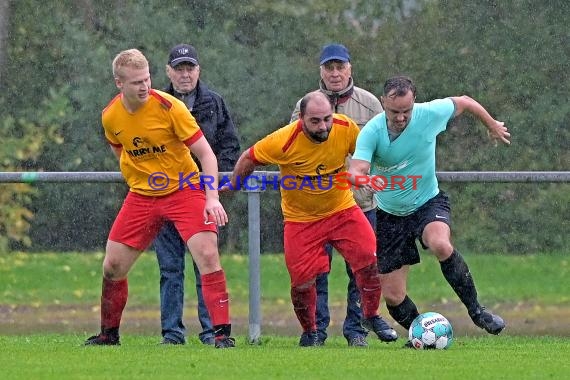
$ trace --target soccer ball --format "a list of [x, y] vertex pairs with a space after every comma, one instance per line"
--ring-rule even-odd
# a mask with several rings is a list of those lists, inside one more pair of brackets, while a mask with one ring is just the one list
[[426, 312], [415, 318], [410, 327], [409, 332], [409, 339], [415, 349], [446, 349], [451, 346], [453, 339], [453, 331], [450, 322], [441, 314], [434, 312]]

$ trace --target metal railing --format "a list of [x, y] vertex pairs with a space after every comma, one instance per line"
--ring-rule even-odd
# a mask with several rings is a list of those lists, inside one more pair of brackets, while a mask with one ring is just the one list
[[[249, 265], [249, 343], [258, 343], [261, 336], [261, 308], [260, 243], [260, 194], [263, 190], [263, 181], [279, 179], [279, 172], [263, 171], [255, 171], [247, 180], [248, 185], [244, 188], [248, 195], [248, 243]], [[437, 172], [438, 180], [444, 182], [479, 182], [512, 183], [563, 182], [570, 182], [570, 171], [541, 171], [525, 172], [517, 171], [515, 172]], [[0, 183], [26, 183], [49, 182], [54, 183], [125, 182], [120, 172], [0, 172]], [[222, 172], [219, 177], [228, 176], [232, 173]]]
[[[516, 183], [537, 182], [570, 182], [570, 172], [566, 171], [523, 171], [503, 172], [481, 171], [471, 171], [453, 172], [449, 171], [447, 172], [437, 172], [438, 179], [443, 182], [512, 182]], [[124, 182], [123, 178], [120, 172], [0, 172], [0, 183], [23, 183], [46, 182]], [[278, 177], [279, 172], [267, 171], [256, 171], [250, 176], [253, 178], [260, 178], [264, 177], [270, 179]], [[221, 172], [219, 176], [230, 176], [231, 172]]]

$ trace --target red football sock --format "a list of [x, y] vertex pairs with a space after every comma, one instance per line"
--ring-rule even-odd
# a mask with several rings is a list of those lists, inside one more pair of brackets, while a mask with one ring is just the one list
[[304, 332], [316, 331], [316, 300], [317, 296], [315, 283], [311, 287], [305, 288], [291, 287], [291, 298], [295, 313], [301, 325]]
[[377, 264], [373, 264], [354, 272], [354, 274], [357, 285], [361, 295], [361, 306], [364, 318], [370, 318], [378, 315], [378, 311], [380, 303], [381, 291], [380, 279], [378, 271]]
[[103, 329], [118, 328], [120, 325], [122, 313], [127, 302], [128, 294], [128, 283], [126, 278], [122, 280], [114, 281], [103, 277], [102, 287], [101, 306], [101, 325]]
[[229, 296], [227, 292], [226, 281], [224, 270], [220, 270], [215, 272], [207, 274], [201, 276], [202, 282], [202, 291], [205, 304], [210, 316], [213, 326], [230, 324], [230, 311]]

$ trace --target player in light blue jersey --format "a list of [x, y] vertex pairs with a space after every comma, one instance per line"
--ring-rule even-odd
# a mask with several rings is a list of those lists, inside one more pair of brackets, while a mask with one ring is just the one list
[[419, 314], [416, 306], [407, 294], [407, 277], [410, 265], [419, 263], [420, 257], [416, 245], [416, 239], [439, 259], [443, 275], [465, 306], [474, 324], [492, 334], [498, 334], [506, 327], [503, 319], [487, 310], [479, 304], [476, 289], [469, 269], [461, 255], [452, 245], [450, 227], [450, 203], [447, 196], [438, 186], [435, 164], [436, 136], [445, 130], [448, 122], [465, 111], [479, 118], [488, 128], [489, 136], [506, 144], [510, 144], [508, 131], [503, 122], [495, 120], [479, 103], [467, 96], [452, 97], [424, 103], [415, 103], [416, 91], [414, 83], [407, 77], [399, 76], [388, 79], [385, 84], [381, 101], [385, 111], [369, 121], [358, 136], [356, 150], [350, 165], [350, 179], [361, 178], [370, 172], [371, 180], [364, 187], [375, 188], [378, 206], [377, 215], [377, 255], [384, 298], [390, 315], [407, 330]]

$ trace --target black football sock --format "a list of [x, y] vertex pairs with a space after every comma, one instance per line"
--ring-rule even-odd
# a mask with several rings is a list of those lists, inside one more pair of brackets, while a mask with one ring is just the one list
[[406, 295], [404, 299], [399, 305], [393, 306], [387, 305], [388, 312], [392, 317], [393, 319], [407, 330], [409, 330], [410, 326], [413, 321], [419, 314], [416, 306], [412, 300]]
[[222, 325], [217, 325], [213, 326], [214, 334], [215, 334], [215, 338], [218, 339], [231, 336], [231, 324], [220, 324]]
[[467, 307], [468, 312], [471, 316], [478, 310], [480, 306], [477, 299], [477, 292], [471, 274], [467, 265], [460, 253], [454, 249], [450, 257], [440, 263], [442, 273], [463, 304]]

